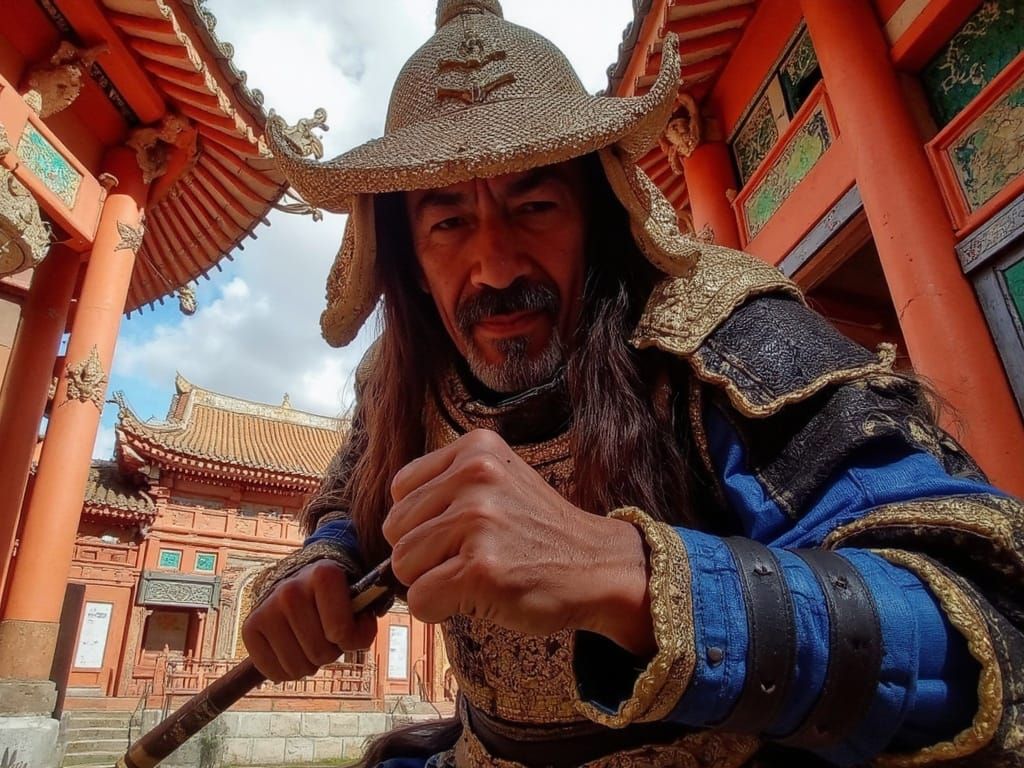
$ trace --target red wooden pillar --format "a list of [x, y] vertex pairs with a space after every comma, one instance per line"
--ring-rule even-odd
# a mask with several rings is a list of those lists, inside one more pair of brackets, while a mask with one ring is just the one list
[[3, 595], [27, 481], [50, 386], [57, 354], [81, 261], [81, 255], [62, 246], [54, 246], [35, 272], [27, 300], [24, 306], [9, 365], [7, 378], [0, 401], [0, 465], [3, 469], [0, 473], [0, 596]]
[[869, 0], [800, 0], [844, 143], [854, 160], [856, 181], [915, 371], [931, 381], [967, 425], [961, 440], [996, 484], [1018, 494], [1024, 494], [1024, 475], [1020, 471], [1020, 457], [1024, 447], [1024, 427], [984, 317], [956, 256], [953, 228], [893, 67], [885, 37]]
[[713, 233], [715, 243], [726, 247], [740, 249], [741, 243], [736, 218], [727, 195], [729, 189], [737, 190], [729, 148], [725, 142], [711, 141], [699, 145], [690, 156], [683, 159], [683, 167], [693, 218], [694, 231], [699, 235], [707, 228]]
[[[122, 147], [108, 154], [106, 171], [119, 180], [104, 204], [75, 315], [63, 376], [58, 384], [32, 496], [26, 509], [19, 548], [9, 579], [9, 589], [0, 628], [0, 678], [47, 679], [50, 669], [64, 590], [70, 568], [93, 447], [101, 415], [115, 345], [142, 231], [142, 217], [147, 189], [133, 153]], [[75, 370], [81, 378], [74, 380]]]

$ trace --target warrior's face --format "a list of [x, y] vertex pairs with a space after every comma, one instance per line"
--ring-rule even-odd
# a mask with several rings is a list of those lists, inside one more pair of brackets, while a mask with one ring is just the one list
[[498, 392], [518, 392], [547, 381], [562, 363], [579, 318], [585, 277], [585, 196], [581, 164], [571, 162], [485, 179], [478, 179], [437, 189], [408, 192], [405, 200], [423, 287], [431, 294], [447, 331], [478, 380]]

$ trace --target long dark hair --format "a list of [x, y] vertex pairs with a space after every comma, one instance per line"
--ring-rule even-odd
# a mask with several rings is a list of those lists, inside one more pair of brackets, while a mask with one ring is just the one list
[[[627, 343], [659, 274], [636, 249], [626, 212], [612, 193], [596, 155], [583, 158], [588, 193], [588, 262], [583, 314], [567, 365], [567, 380], [573, 411], [571, 434], [575, 468], [573, 504], [600, 514], [628, 503], [644, 509], [656, 519], [679, 523], [690, 519], [684, 456], [673, 423], [669, 378], [679, 379], [681, 369], [655, 351], [638, 351]], [[324, 514], [345, 510], [355, 526], [365, 563], [372, 566], [387, 557], [390, 551], [380, 529], [390, 507], [390, 483], [397, 471], [426, 450], [422, 412], [431, 381], [445, 371], [457, 353], [439, 318], [432, 298], [418, 286], [418, 272], [401, 194], [376, 196], [377, 276], [383, 291], [380, 336], [359, 385], [351, 435], [319, 492], [304, 510], [304, 525], [311, 531]]]
[[[574, 463], [573, 504], [600, 515], [622, 505], [633, 505], [666, 522], [681, 523], [691, 519], [685, 456], [674, 421], [674, 393], [680, 391], [681, 369], [655, 351], [638, 351], [627, 343], [659, 274], [639, 252], [630, 232], [629, 217], [610, 189], [597, 156], [583, 157], [588, 200], [587, 280], [580, 329], [571, 346], [566, 375], [573, 412], [571, 436]], [[432, 299], [418, 287], [418, 271], [401, 194], [376, 197], [377, 277], [383, 290], [381, 333], [370, 365], [360, 384], [352, 434], [318, 496], [306, 507], [305, 525], [312, 530], [322, 515], [344, 510], [356, 528], [365, 566], [372, 566], [390, 554], [380, 528], [390, 506], [390, 483], [397, 471], [426, 450], [422, 412], [432, 379], [445, 371], [457, 354], [439, 318]], [[426, 756], [453, 746], [461, 730], [457, 721], [448, 720], [428, 725], [420, 724], [388, 733], [372, 744], [361, 765], [372, 766], [396, 756]]]

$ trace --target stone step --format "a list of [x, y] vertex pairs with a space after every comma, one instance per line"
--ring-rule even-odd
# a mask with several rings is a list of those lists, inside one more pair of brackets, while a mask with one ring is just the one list
[[66, 729], [99, 728], [115, 728], [120, 727], [126, 729], [130, 722], [130, 715], [125, 713], [108, 714], [100, 713], [79, 714], [65, 714], [64, 719]]
[[118, 759], [124, 756], [125, 749], [123, 748], [116, 752], [95, 751], [70, 755], [66, 755], [62, 763], [62, 768], [93, 768], [93, 766], [104, 766], [104, 768], [109, 768], [115, 765]]
[[[95, 726], [80, 727], [76, 725], [67, 727], [65, 731], [65, 741], [69, 743], [86, 741], [96, 739], [117, 739], [128, 738], [128, 728], [127, 724], [115, 726]], [[133, 737], [141, 729], [137, 726], [133, 730]]]
[[126, 736], [121, 738], [109, 739], [99, 739], [68, 743], [65, 754], [69, 756], [74, 755], [92, 754], [96, 752], [111, 753], [118, 753], [118, 756], [122, 755], [130, 745], [129, 744]]

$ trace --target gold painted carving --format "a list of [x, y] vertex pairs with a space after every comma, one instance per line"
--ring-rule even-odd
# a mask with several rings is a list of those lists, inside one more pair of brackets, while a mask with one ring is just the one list
[[81, 50], [69, 42], [63, 41], [50, 59], [48, 64], [31, 69], [26, 79], [27, 91], [24, 95], [25, 102], [44, 119], [66, 109], [78, 98], [82, 89], [83, 71], [89, 69], [99, 56], [108, 52], [108, 47], [104, 44]]
[[667, 158], [670, 167], [675, 174], [679, 175], [683, 173], [682, 158], [691, 156], [702, 140], [702, 126], [698, 107], [692, 96], [681, 92], [677, 98], [679, 109], [673, 119], [669, 121], [659, 141], [661, 147]]
[[197, 310], [197, 299], [194, 287], [189, 284], [179, 287], [177, 293], [179, 304], [179, 309], [185, 316], [193, 316]]
[[129, 250], [133, 253], [137, 253], [142, 244], [144, 238], [145, 226], [141, 220], [138, 226], [134, 227], [121, 221], [117, 221], [116, 226], [121, 239], [115, 247], [115, 251], [124, 250]]
[[99, 356], [97, 346], [93, 345], [89, 355], [86, 359], [77, 364], [68, 366], [66, 370], [67, 386], [66, 403], [75, 400], [83, 403], [91, 401], [99, 410], [103, 410], [105, 389], [108, 381]]
[[125, 144], [136, 152], [137, 161], [146, 185], [166, 174], [169, 159], [175, 148], [185, 153], [188, 159], [187, 167], [193, 163], [197, 156], [197, 132], [185, 117], [175, 114], [168, 114], [158, 125], [139, 128], [134, 131]]
[[29, 191], [10, 170], [0, 167], [0, 276], [6, 276], [37, 266], [47, 254], [51, 233], [48, 224], [42, 220], [38, 203]]
[[311, 157], [318, 160], [323, 158], [324, 150], [322, 142], [312, 131], [316, 128], [326, 131], [330, 129], [327, 123], [327, 111], [322, 108], [316, 108], [312, 118], [302, 118], [293, 126], [289, 126], [272, 112], [269, 119], [277, 118], [280, 129], [280, 136], [296, 154], [302, 157]]
[[697, 240], [703, 243], [714, 244], [715, 240], [715, 233], [713, 228], [710, 223], [704, 225], [696, 235]]

